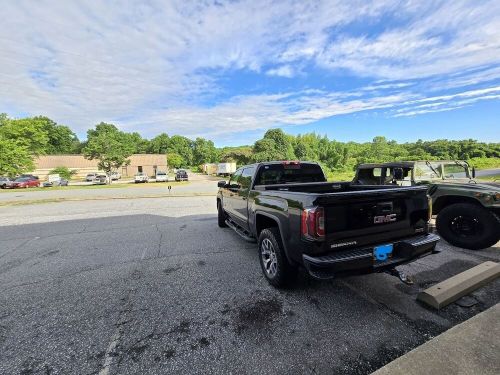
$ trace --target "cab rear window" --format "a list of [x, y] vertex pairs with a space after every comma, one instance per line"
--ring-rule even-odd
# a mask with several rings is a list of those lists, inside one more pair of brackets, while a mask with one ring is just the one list
[[323, 182], [327, 181], [320, 166], [316, 164], [300, 164], [275, 164], [265, 165], [260, 168], [256, 177], [256, 185], [286, 184], [291, 183]]

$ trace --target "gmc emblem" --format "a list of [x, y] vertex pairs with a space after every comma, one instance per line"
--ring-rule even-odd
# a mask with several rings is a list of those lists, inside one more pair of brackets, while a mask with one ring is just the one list
[[388, 214], [390, 215], [386, 215], [376, 216], [374, 218], [374, 224], [386, 223], [391, 222], [395, 222], [397, 219], [397, 215], [395, 214]]

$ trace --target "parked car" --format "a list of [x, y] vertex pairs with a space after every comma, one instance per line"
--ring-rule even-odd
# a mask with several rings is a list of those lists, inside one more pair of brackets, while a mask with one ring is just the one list
[[35, 175], [31, 174], [21, 174], [21, 175], [17, 177], [20, 178], [29, 178], [39, 180], [39, 177]]
[[93, 181], [93, 184], [96, 185], [104, 185], [108, 183], [109, 181], [109, 177], [104, 174], [100, 174], [96, 175]]
[[482, 249], [492, 246], [500, 240], [500, 183], [493, 183], [479, 182], [475, 180], [475, 169], [470, 167], [467, 162], [450, 160], [442, 161], [427, 161], [413, 161], [359, 165], [353, 183], [365, 185], [375, 185], [428, 186], [428, 193], [432, 199], [432, 211], [436, 216], [436, 229], [445, 240], [456, 246], [469, 249]]
[[166, 172], [158, 171], [156, 174], [156, 182], [168, 182], [169, 180], [168, 174]]
[[8, 187], [12, 181], [10, 178], [6, 177], [0, 177], [0, 188], [4, 189]]
[[15, 188], [20, 188], [39, 187], [40, 183], [38, 179], [31, 177], [20, 177], [15, 180], [8, 186], [6, 187]]
[[111, 178], [113, 181], [121, 179], [121, 174], [118, 172], [112, 172], [111, 174]]
[[62, 186], [68, 186], [69, 183], [68, 180], [61, 178], [61, 179], [54, 181], [45, 181], [42, 186], [45, 187]]
[[134, 177], [135, 184], [136, 183], [147, 183], [149, 182], [149, 178], [147, 174], [143, 172], [138, 172]]
[[260, 263], [264, 275], [271, 284], [278, 287], [286, 285], [297, 273], [298, 267], [303, 266], [311, 276], [320, 279], [327, 279], [346, 274], [377, 272], [387, 270], [393, 272], [394, 267], [434, 253], [439, 237], [429, 232], [430, 208], [426, 187], [372, 186], [361, 186], [347, 182], [327, 182], [320, 165], [308, 162], [265, 162], [241, 167], [231, 177], [229, 182], [220, 181], [217, 202], [219, 227], [229, 226], [245, 239], [258, 242]]
[[89, 173], [88, 175], [87, 173], [86, 180], [88, 182], [93, 182], [98, 175], [101, 175], [98, 173]]
[[175, 177], [175, 181], [188, 181], [188, 175], [186, 170], [182, 170], [182, 169], [177, 171]]

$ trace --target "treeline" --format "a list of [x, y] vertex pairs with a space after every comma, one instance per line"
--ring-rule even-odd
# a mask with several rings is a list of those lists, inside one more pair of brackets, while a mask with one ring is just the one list
[[224, 150], [227, 156], [242, 164], [252, 161], [281, 160], [305, 160], [318, 161], [329, 174], [336, 172], [353, 171], [358, 164], [365, 163], [387, 162], [402, 160], [467, 160], [478, 168], [500, 167], [500, 143], [485, 143], [470, 139], [457, 141], [449, 140], [419, 141], [408, 143], [399, 143], [381, 136], [377, 136], [370, 142], [361, 143], [351, 142], [341, 142], [313, 133], [294, 136], [286, 134], [280, 129], [271, 129], [266, 132], [263, 138], [259, 140], [251, 147], [242, 147]]
[[313, 133], [295, 136], [286, 134], [280, 129], [269, 129], [263, 137], [252, 145], [233, 147], [216, 148], [213, 141], [200, 137], [193, 140], [183, 136], [162, 134], [150, 139], [146, 139], [136, 132], [129, 133], [120, 131], [114, 125], [102, 123], [87, 131], [87, 141], [80, 141], [72, 130], [67, 126], [58, 124], [49, 118], [41, 116], [18, 119], [12, 119], [4, 114], [0, 114], [0, 175], [12, 175], [33, 169], [33, 158], [38, 155], [51, 154], [83, 154], [89, 157], [96, 154], [96, 149], [112, 158], [115, 152], [126, 160], [127, 154], [140, 153], [167, 154], [169, 167], [196, 167], [204, 163], [223, 162], [233, 161], [240, 165], [253, 162], [273, 160], [303, 160], [318, 161], [329, 174], [345, 171], [352, 171], [358, 163], [382, 162], [398, 160], [455, 159], [470, 160], [477, 168], [500, 167], [500, 143], [485, 143], [470, 139], [457, 141], [446, 140], [426, 141], [419, 140], [411, 143], [401, 143], [381, 137], [376, 137], [370, 142], [361, 143], [351, 142], [341, 142]]

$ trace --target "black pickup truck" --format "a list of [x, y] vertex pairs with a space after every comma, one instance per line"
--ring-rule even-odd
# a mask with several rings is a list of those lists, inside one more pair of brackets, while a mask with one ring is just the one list
[[310, 162], [260, 162], [239, 168], [228, 181], [220, 181], [217, 202], [219, 227], [231, 227], [246, 240], [258, 242], [260, 263], [264, 274], [273, 286], [284, 286], [293, 279], [299, 266], [304, 266], [312, 277], [326, 279], [345, 274], [375, 272], [387, 270], [434, 252], [439, 237], [428, 232], [429, 212], [429, 200], [424, 187], [359, 186], [346, 182], [327, 182], [320, 165]]

